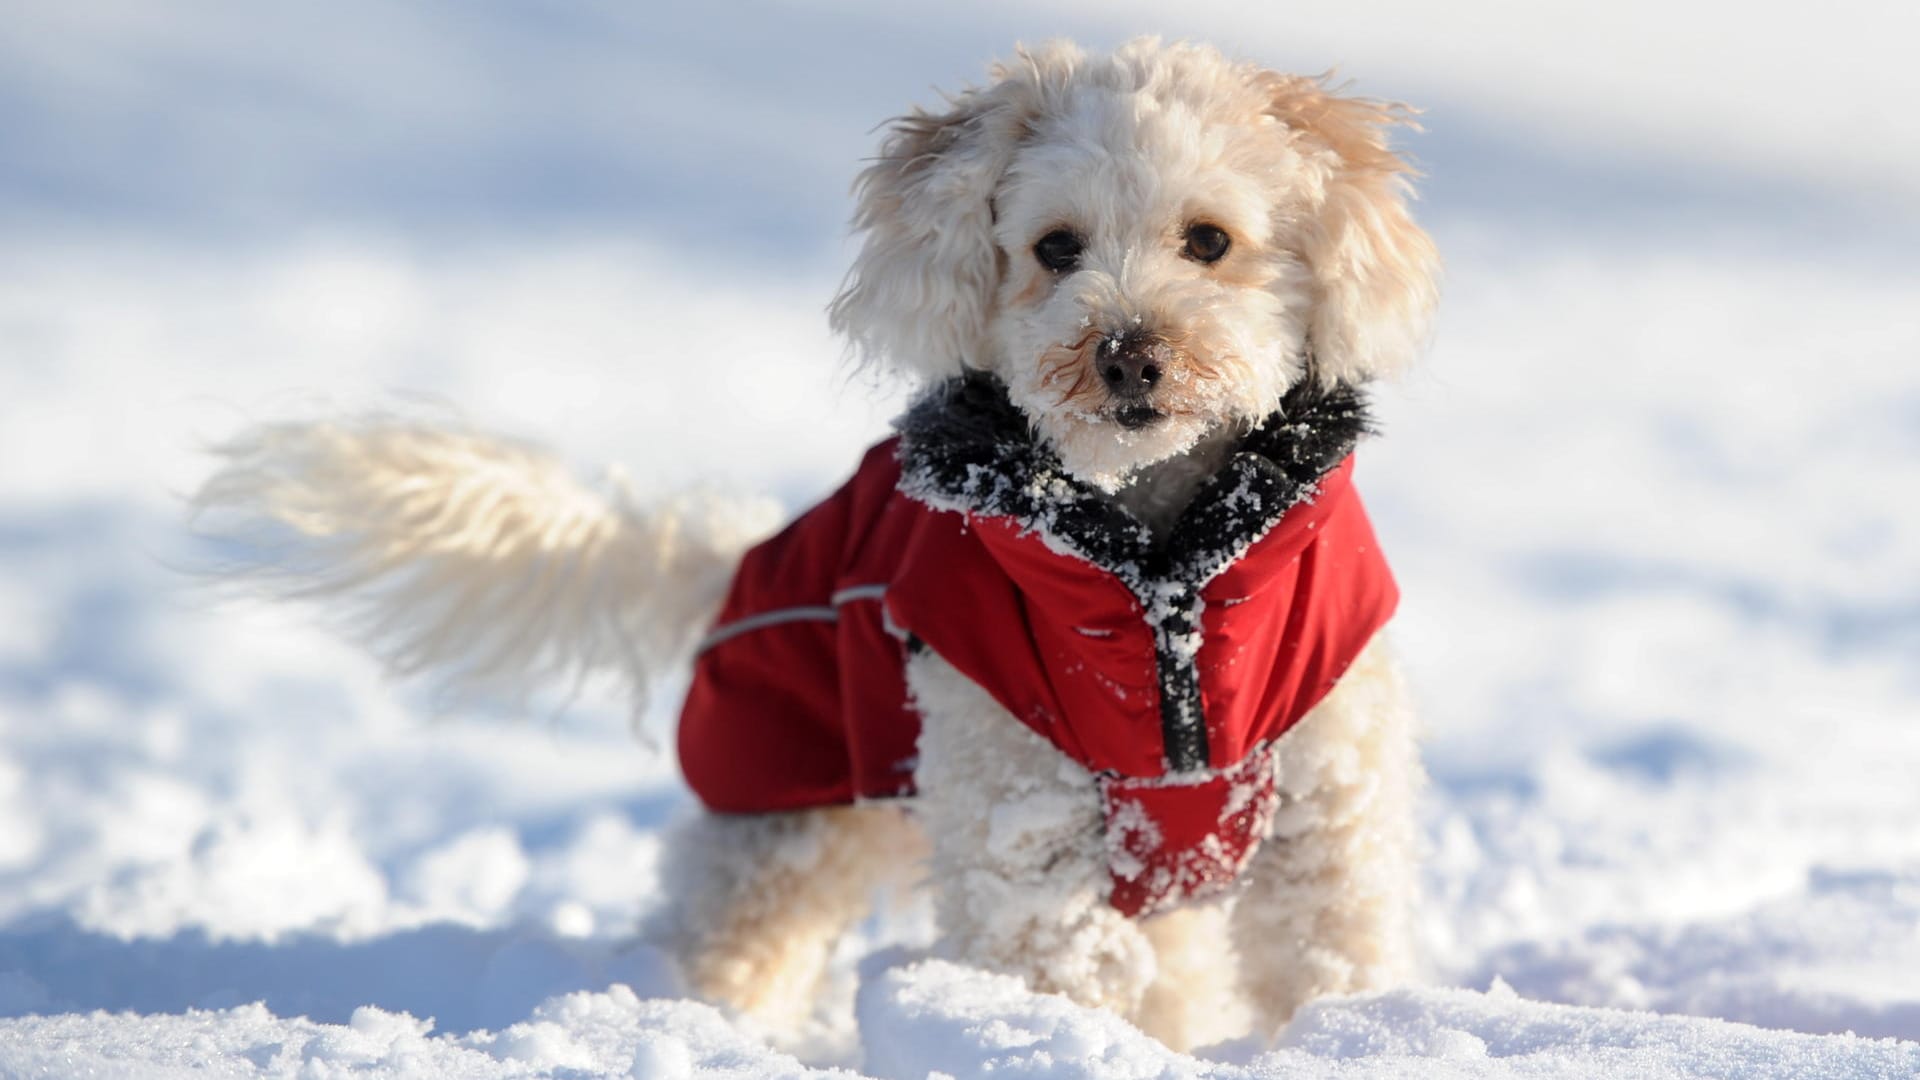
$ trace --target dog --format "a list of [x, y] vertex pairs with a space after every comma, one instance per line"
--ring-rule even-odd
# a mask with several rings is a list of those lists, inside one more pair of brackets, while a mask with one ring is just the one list
[[1019, 52], [983, 85], [893, 121], [856, 185], [859, 254], [829, 313], [862, 362], [919, 387], [894, 437], [870, 452], [843, 489], [777, 533], [773, 507], [694, 495], [645, 505], [620, 485], [593, 492], [540, 450], [453, 426], [386, 417], [268, 426], [235, 439], [195, 502], [206, 523], [256, 541], [254, 575], [328, 608], [398, 674], [432, 673], [461, 691], [518, 694], [543, 683], [613, 670], [638, 687], [691, 658], [693, 677], [677, 737], [684, 774], [706, 808], [671, 836], [657, 936], [676, 955], [693, 990], [780, 1029], [810, 1014], [832, 945], [884, 887], [930, 888], [944, 953], [1124, 1016], [1182, 1049], [1252, 1030], [1269, 1037], [1314, 996], [1390, 986], [1411, 976], [1416, 864], [1412, 804], [1421, 776], [1404, 688], [1382, 637], [1397, 595], [1351, 481], [1353, 447], [1370, 432], [1366, 388], [1417, 358], [1437, 299], [1438, 255], [1409, 212], [1411, 169], [1388, 140], [1410, 109], [1344, 94], [1324, 77], [1281, 75], [1203, 46], [1138, 39], [1104, 55], [1061, 42]]

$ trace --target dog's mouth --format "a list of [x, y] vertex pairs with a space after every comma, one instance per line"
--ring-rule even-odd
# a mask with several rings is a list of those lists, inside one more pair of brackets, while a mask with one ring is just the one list
[[1123, 405], [1111, 412], [1111, 418], [1123, 428], [1129, 431], [1136, 431], [1144, 429], [1157, 423], [1165, 418], [1165, 414], [1153, 406], [1141, 403]]

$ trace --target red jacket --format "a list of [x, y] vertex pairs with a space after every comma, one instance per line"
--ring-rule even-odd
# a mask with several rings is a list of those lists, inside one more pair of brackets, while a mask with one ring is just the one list
[[1297, 391], [1198, 495], [1162, 546], [1118, 506], [1064, 474], [989, 378], [974, 376], [943, 388], [908, 412], [900, 436], [874, 447], [845, 486], [745, 557], [714, 629], [702, 646], [678, 734], [683, 771], [696, 794], [715, 812], [765, 812], [911, 794], [919, 718], [907, 702], [903, 668], [909, 648], [928, 648], [985, 688], [1011, 714], [1098, 776], [1106, 804], [1114, 905], [1132, 915], [1230, 884], [1267, 829], [1276, 802], [1265, 757], [1273, 743], [1319, 701], [1392, 612], [1398, 596], [1351, 480], [1351, 449], [1367, 422], [1357, 393]]

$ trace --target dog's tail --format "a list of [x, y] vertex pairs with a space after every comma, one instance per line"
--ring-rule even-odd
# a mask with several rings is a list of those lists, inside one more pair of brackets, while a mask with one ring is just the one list
[[329, 422], [268, 424], [214, 448], [223, 464], [191, 500], [196, 526], [218, 539], [239, 542], [220, 575], [286, 597], [319, 601], [331, 620], [374, 653], [397, 677], [426, 676], [451, 698], [488, 698], [525, 706], [537, 689], [611, 673], [627, 679], [634, 693], [636, 722], [651, 680], [684, 659], [717, 610], [740, 554], [775, 528], [781, 512], [774, 502], [685, 494], [643, 505], [616, 471], [598, 489], [579, 483], [563, 464], [535, 447], [453, 426], [371, 414]]

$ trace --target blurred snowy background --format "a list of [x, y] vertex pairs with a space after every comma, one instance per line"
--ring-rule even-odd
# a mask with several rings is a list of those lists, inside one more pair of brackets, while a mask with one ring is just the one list
[[[1223, 1047], [1218, 1065], [1171, 1058], [1102, 1018], [940, 967], [871, 970], [858, 1015], [835, 1003], [809, 1055], [895, 1076], [1023, 1063], [1024, 1075], [1316, 1074], [1322, 1058], [1452, 1058], [1450, 1075], [1574, 1075], [1610, 1052], [1691, 1076], [1719, 1067], [1861, 1076], [1920, 1071], [1920, 1047], [1546, 1010], [1512, 999], [1653, 1010], [1796, 1030], [1920, 1040], [1920, 209], [1918, 8], [1841, 0], [1808, 17], [1725, 3], [1236, 5], [1227, 3], [841, 4], [145, 3], [0, 1], [0, 1015], [0, 1053], [0, 1074], [157, 1075], [198, 1065], [274, 1076], [303, 1068], [656, 1075], [793, 1070], [731, 1023], [675, 996], [671, 972], [627, 934], [649, 905], [659, 826], [685, 805], [668, 760], [629, 737], [616, 704], [596, 698], [552, 721], [446, 716], [290, 611], [215, 605], [176, 572], [200, 559], [177, 502], [209, 466], [201, 448], [252, 420], [422, 395], [660, 489], [701, 482], [772, 491], [798, 508], [839, 481], [898, 401], [845, 375], [821, 312], [846, 262], [847, 186], [879, 121], [979, 75], [1015, 41], [1060, 35], [1108, 46], [1141, 31], [1200, 38], [1285, 70], [1341, 69], [1359, 91], [1425, 106], [1423, 216], [1450, 263], [1439, 336], [1426, 367], [1384, 397], [1387, 437], [1363, 451], [1362, 482], [1407, 595], [1399, 630], [1431, 736], [1427, 936], [1438, 984], [1494, 994], [1420, 994], [1316, 1012], [1274, 1056]], [[904, 911], [869, 928], [872, 943], [922, 939], [925, 914]], [[162, 1021], [83, 1016], [94, 1009], [185, 1015]]]

